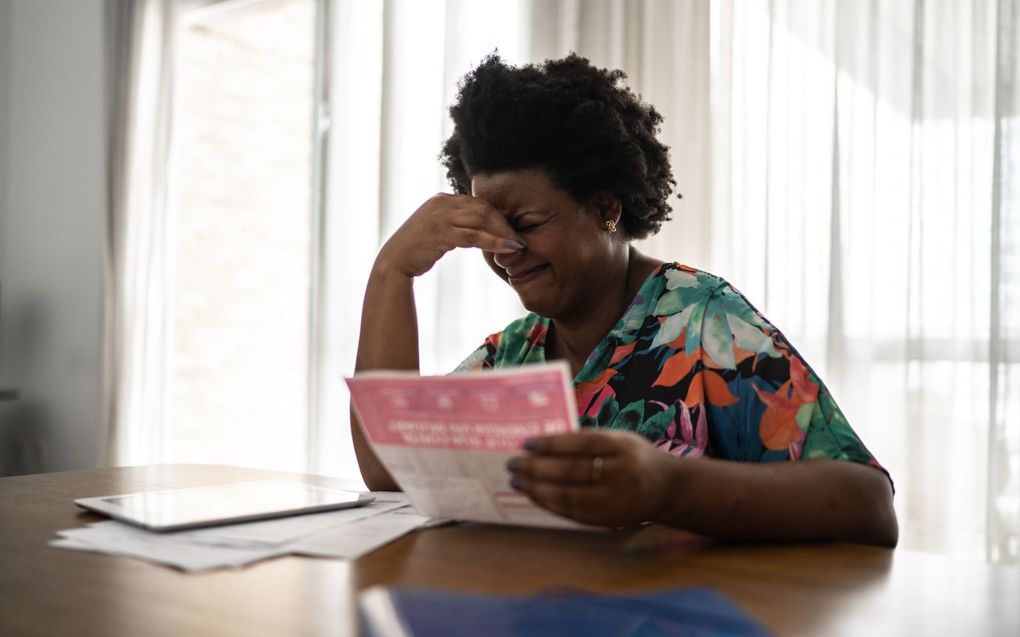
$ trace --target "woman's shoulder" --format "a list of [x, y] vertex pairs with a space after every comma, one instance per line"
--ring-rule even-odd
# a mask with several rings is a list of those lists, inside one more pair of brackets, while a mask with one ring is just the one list
[[721, 276], [677, 261], [664, 263], [660, 269], [659, 274], [673, 283], [672, 288], [681, 286], [688, 287], [698, 287], [716, 289], [722, 286], [729, 285], [728, 281]]
[[654, 308], [648, 308], [654, 316], [671, 316], [707, 304], [712, 298], [733, 288], [725, 279], [717, 275], [677, 262], [670, 262], [662, 265], [653, 275], [645, 302], [655, 302]]

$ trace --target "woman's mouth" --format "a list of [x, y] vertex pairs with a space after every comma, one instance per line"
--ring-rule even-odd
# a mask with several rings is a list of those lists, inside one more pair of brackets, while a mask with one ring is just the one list
[[507, 271], [508, 279], [508, 283], [512, 286], [520, 286], [530, 281], [539, 276], [548, 268], [549, 264], [547, 263], [541, 265], [513, 272]]

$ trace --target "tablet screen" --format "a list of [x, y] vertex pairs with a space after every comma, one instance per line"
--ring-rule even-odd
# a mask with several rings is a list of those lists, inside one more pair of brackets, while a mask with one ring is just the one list
[[371, 501], [371, 496], [363, 496], [357, 492], [326, 488], [303, 483], [280, 481], [255, 481], [212, 486], [82, 499], [74, 501], [79, 505], [152, 530], [172, 530], [259, 519], [290, 514], [313, 512], [357, 506]]

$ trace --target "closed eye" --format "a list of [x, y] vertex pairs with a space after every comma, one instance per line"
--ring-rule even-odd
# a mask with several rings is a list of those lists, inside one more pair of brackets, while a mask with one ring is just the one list
[[515, 229], [519, 232], [524, 233], [529, 232], [542, 224], [530, 224], [528, 225], [519, 226]]

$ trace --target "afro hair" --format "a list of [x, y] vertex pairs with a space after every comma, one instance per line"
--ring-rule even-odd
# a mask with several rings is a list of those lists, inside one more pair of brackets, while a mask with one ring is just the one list
[[623, 71], [600, 69], [576, 54], [539, 64], [514, 67], [507, 64], [493, 52], [461, 80], [456, 103], [449, 109], [455, 128], [439, 154], [452, 187], [459, 195], [471, 192], [471, 175], [529, 168], [545, 169], [556, 183], [583, 204], [598, 193], [611, 193], [622, 203], [622, 226], [628, 238], [641, 239], [657, 232], [670, 215], [669, 195], [676, 185], [669, 162], [668, 148], [656, 138], [663, 117], [621, 83], [625, 77]]

